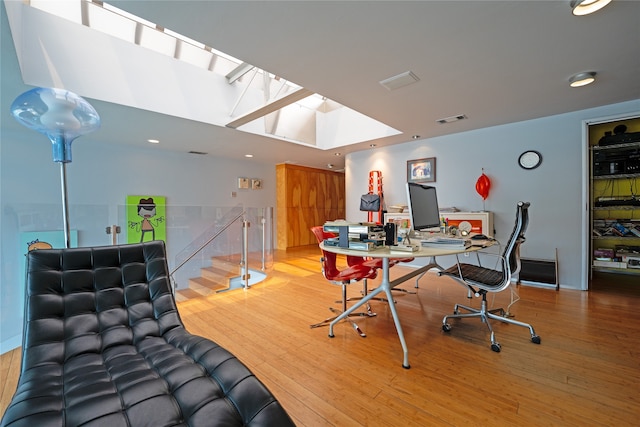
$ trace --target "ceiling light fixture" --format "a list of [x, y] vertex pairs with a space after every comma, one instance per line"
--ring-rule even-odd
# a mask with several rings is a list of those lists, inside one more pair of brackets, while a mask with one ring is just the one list
[[412, 139], [416, 140], [420, 138], [420, 135], [416, 135], [418, 134], [414, 135], [413, 134]]
[[337, 152], [333, 154], [336, 156], [341, 156], [341, 153], [339, 152]]
[[334, 165], [330, 163], [328, 165], [327, 163], [327, 167], [330, 169], [333, 169]]
[[245, 154], [244, 157], [248, 158], [252, 158], [254, 156], [251, 154]]
[[156, 139], [155, 139], [149, 139], [147, 140], [149, 143], [158, 144], [160, 141]]
[[376, 144], [371, 144], [369, 145], [371, 149], [372, 148], [376, 147]]
[[576, 74], [569, 79], [570, 85], [572, 87], [579, 87], [587, 85], [594, 82], [596, 74], [595, 72], [582, 72]]
[[603, 8], [611, 2], [611, 0], [571, 0], [570, 5], [571, 6], [573, 15], [578, 16], [582, 16], [590, 14], [599, 10]]

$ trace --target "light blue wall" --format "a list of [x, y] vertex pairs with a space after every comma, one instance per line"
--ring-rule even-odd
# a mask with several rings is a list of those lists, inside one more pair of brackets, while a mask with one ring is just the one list
[[[347, 219], [366, 220], [366, 215], [358, 210], [359, 196], [367, 191], [369, 170], [383, 170], [385, 196], [389, 203], [405, 203], [406, 160], [426, 157], [437, 157], [437, 186], [441, 206], [456, 206], [464, 210], [490, 210], [494, 212], [498, 239], [506, 239], [512, 227], [516, 200], [532, 201], [530, 227], [523, 250], [523, 256], [535, 258], [552, 258], [557, 247], [560, 259], [560, 280], [563, 288], [582, 288], [580, 265], [587, 255], [580, 244], [585, 232], [581, 226], [581, 218], [586, 210], [583, 198], [586, 159], [583, 151], [583, 121], [604, 117], [640, 113], [640, 100], [535, 120], [407, 143], [402, 145], [346, 155]], [[126, 194], [154, 194], [166, 196], [168, 205], [176, 207], [201, 206], [231, 207], [239, 204], [250, 207], [275, 206], [275, 165], [206, 156], [167, 152], [153, 147], [141, 148], [95, 144], [88, 134], [73, 143], [73, 162], [67, 167], [71, 226], [79, 229], [79, 245], [106, 245], [111, 241], [104, 228], [119, 222]], [[7, 108], [16, 95], [24, 91], [22, 82], [8, 80], [7, 76], [17, 73], [0, 73], [3, 99], [0, 113], [0, 353], [20, 344], [23, 284], [21, 280], [24, 248], [20, 247], [19, 236], [24, 229], [40, 229], [61, 230], [60, 166], [52, 162], [50, 143], [37, 132], [12, 134], [2, 125], [6, 120], [12, 121]], [[523, 171], [516, 164], [517, 156], [526, 149], [537, 149], [544, 157], [542, 166], [534, 171]], [[492, 180], [492, 190], [485, 205], [475, 191], [474, 183], [483, 169]], [[1, 8], [2, 54], [15, 55], [3, 3]], [[236, 189], [238, 176], [263, 178], [265, 189], [258, 191]], [[168, 238], [169, 254], [182, 248], [182, 242]], [[18, 66], [14, 59], [2, 61], [2, 71]], [[237, 192], [237, 198], [230, 197], [232, 190]]]
[[[67, 165], [67, 174], [71, 228], [79, 230], [79, 246], [110, 245], [111, 237], [104, 232], [106, 227], [115, 224], [122, 225], [126, 195], [148, 194], [166, 196], [167, 214], [180, 208], [217, 207], [228, 208], [239, 205], [246, 207], [275, 207], [275, 166], [250, 160], [239, 161], [208, 155], [204, 156], [164, 151], [154, 146], [147, 148], [135, 148], [113, 145], [102, 145], [92, 142], [90, 134], [77, 139], [73, 144], [73, 162]], [[60, 166], [52, 161], [51, 145], [47, 138], [35, 131], [13, 135], [4, 130], [0, 144], [1, 243], [0, 252], [0, 353], [20, 344], [24, 284], [22, 267], [26, 248], [20, 245], [20, 233], [33, 230], [62, 230]], [[176, 254], [186, 246], [197, 235], [187, 236], [168, 230], [167, 244], [170, 268]], [[241, 190], [237, 188], [237, 177], [263, 178], [263, 190]], [[118, 241], [123, 244], [126, 240], [124, 232]], [[212, 224], [199, 224], [202, 230]]]
[[[585, 285], [581, 267], [589, 249], [581, 247], [584, 236], [581, 220], [586, 208], [583, 198], [586, 173], [585, 144], [583, 137], [584, 121], [614, 116], [640, 115], [640, 100], [522, 122], [411, 142], [405, 144], [349, 154], [346, 158], [347, 220], [366, 220], [366, 213], [359, 211], [359, 197], [368, 191], [369, 170], [382, 170], [384, 195], [388, 204], [405, 203], [406, 160], [436, 157], [436, 185], [440, 207], [455, 206], [464, 211], [486, 210], [494, 212], [494, 222], [497, 240], [507, 240], [513, 228], [516, 202], [520, 200], [531, 202], [529, 227], [526, 242], [522, 247], [522, 256], [529, 258], [553, 259], [557, 247], [559, 259], [559, 280], [562, 288], [584, 289]], [[517, 159], [522, 152], [530, 149], [539, 151], [543, 157], [542, 166], [527, 172], [518, 166]], [[475, 190], [475, 182], [484, 169], [491, 182], [490, 195], [484, 203]]]
[[[561, 287], [578, 289], [583, 287], [580, 268], [583, 258], [588, 256], [582, 249], [583, 182], [585, 171], [583, 147], [583, 122], [599, 118], [629, 115], [640, 112], [640, 100], [555, 116], [354, 153], [346, 155], [347, 219], [366, 220], [366, 214], [359, 211], [359, 196], [367, 191], [369, 170], [382, 170], [386, 203], [405, 203], [406, 160], [436, 156], [437, 189], [441, 206], [455, 206], [463, 210], [493, 210], [498, 240], [505, 240], [511, 231], [517, 200], [531, 201], [531, 223], [522, 252], [525, 257], [551, 259], [558, 247]], [[80, 229], [80, 245], [109, 244], [109, 238], [104, 231], [105, 226], [119, 223], [126, 194], [154, 194], [166, 196], [169, 206], [275, 206], [275, 165], [163, 151], [155, 148], [134, 148], [115, 145], [98, 145], [87, 135], [75, 141], [73, 147], [73, 162], [67, 166], [71, 226]], [[17, 247], [22, 225], [33, 211], [43, 212], [34, 218], [55, 229], [61, 229], [60, 174], [59, 165], [52, 162], [50, 143], [38, 133], [13, 135], [4, 131], [0, 142], [1, 218], [0, 308], [2, 316], [0, 334], [1, 352], [20, 344], [22, 308], [21, 258], [24, 248]], [[532, 171], [524, 171], [516, 165], [519, 154], [526, 149], [539, 150], [543, 156], [543, 165]], [[493, 185], [485, 204], [475, 191], [475, 182], [484, 169]], [[258, 177], [264, 179], [264, 190], [237, 190], [238, 176]], [[183, 247], [173, 247], [169, 240], [169, 250], [175, 252]], [[237, 191], [237, 197], [231, 197], [231, 191]]]

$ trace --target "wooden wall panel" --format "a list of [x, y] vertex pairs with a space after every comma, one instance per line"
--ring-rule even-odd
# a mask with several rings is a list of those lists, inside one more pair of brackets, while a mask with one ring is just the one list
[[321, 225], [328, 220], [332, 220], [345, 217], [345, 174], [331, 171], [286, 164], [276, 165], [277, 195], [276, 199], [278, 236], [277, 237], [277, 249], [285, 249], [293, 247], [315, 244], [316, 240], [310, 230], [312, 226]]

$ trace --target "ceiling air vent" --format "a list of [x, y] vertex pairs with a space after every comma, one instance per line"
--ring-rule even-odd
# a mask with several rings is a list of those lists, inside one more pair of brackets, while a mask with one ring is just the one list
[[205, 155], [209, 153], [197, 151], [190, 151], [187, 153], [201, 155]]
[[378, 82], [383, 86], [389, 90], [394, 90], [417, 82], [420, 80], [414, 73], [410, 71], [405, 72]]
[[467, 116], [463, 114], [461, 115], [457, 115], [443, 118], [436, 120], [437, 123], [442, 124], [450, 123], [461, 120], [465, 119], [468, 117]]

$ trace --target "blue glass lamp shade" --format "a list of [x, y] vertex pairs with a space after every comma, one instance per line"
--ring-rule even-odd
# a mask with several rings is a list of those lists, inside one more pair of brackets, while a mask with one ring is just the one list
[[81, 135], [92, 132], [100, 127], [101, 120], [95, 109], [84, 99], [72, 92], [63, 89], [51, 88], [35, 88], [22, 94], [15, 99], [11, 106], [11, 111], [14, 117], [18, 122], [47, 136], [52, 141], [53, 161], [67, 163], [72, 161], [71, 150], [71, 144], [75, 138]]

